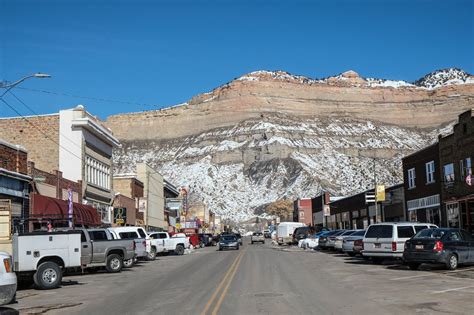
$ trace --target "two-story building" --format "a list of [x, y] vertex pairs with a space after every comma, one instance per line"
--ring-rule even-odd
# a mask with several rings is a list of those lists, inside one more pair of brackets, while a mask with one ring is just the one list
[[439, 144], [436, 143], [432, 145], [405, 157], [402, 159], [404, 183], [404, 189], [407, 217], [408, 221], [428, 222], [441, 226], [445, 225], [446, 219], [443, 215], [441, 209], [441, 180], [440, 171]]
[[442, 192], [442, 202], [446, 215], [446, 225], [452, 227], [460, 227], [474, 233], [474, 181], [472, 169], [472, 160], [474, 157], [474, 123], [473, 110], [469, 110], [459, 115], [458, 122], [454, 125], [452, 133], [448, 135], [439, 137], [439, 154], [440, 166], [439, 168], [442, 172], [443, 181], [441, 186]]
[[114, 197], [112, 191], [112, 150], [120, 144], [109, 129], [103, 125], [98, 118], [88, 113], [81, 104], [72, 109], [62, 110], [55, 114], [8, 118], [0, 118], [0, 125], [3, 138], [7, 141], [19, 144], [28, 150], [30, 160], [34, 162], [39, 169], [49, 172], [56, 170], [60, 171], [65, 179], [82, 183], [82, 203], [93, 206], [98, 212], [104, 224], [112, 224], [112, 204]]

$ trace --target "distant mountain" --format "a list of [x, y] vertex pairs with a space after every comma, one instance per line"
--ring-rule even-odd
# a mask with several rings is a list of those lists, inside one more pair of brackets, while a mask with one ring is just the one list
[[122, 142], [122, 147], [114, 152], [117, 173], [133, 171], [136, 162], [147, 162], [162, 172], [164, 176], [176, 184], [191, 187], [191, 201], [205, 201], [214, 212], [241, 222], [254, 215], [254, 210], [281, 198], [312, 197], [324, 189], [335, 195], [349, 195], [373, 186], [374, 158], [378, 180], [390, 186], [401, 181], [401, 157], [433, 143], [440, 132], [446, 132], [459, 113], [473, 106], [474, 94], [473, 77], [459, 69], [447, 69], [434, 72], [413, 83], [393, 80], [364, 78], [352, 70], [333, 77], [316, 79], [295, 75], [282, 71], [257, 71], [244, 75], [209, 92], [198, 95], [185, 103], [161, 110], [115, 115], [108, 118], [106, 124]]

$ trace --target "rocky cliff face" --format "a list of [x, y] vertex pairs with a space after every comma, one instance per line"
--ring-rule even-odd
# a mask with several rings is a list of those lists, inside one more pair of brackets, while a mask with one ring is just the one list
[[370, 187], [373, 182], [374, 160], [378, 181], [390, 185], [402, 181], [400, 158], [435, 141], [440, 128], [456, 119], [459, 113], [473, 105], [474, 81], [471, 76], [457, 69], [449, 69], [426, 76], [413, 84], [408, 82], [363, 78], [351, 70], [335, 77], [315, 80], [282, 72], [257, 71], [243, 76], [210, 92], [196, 96], [187, 103], [163, 110], [112, 116], [107, 120], [107, 124], [124, 145], [115, 152], [116, 173], [132, 172], [136, 162], [146, 162], [157, 168], [174, 184], [190, 186], [192, 199], [206, 202], [214, 212], [241, 221], [252, 215], [257, 207], [284, 197], [292, 198], [313, 196], [324, 189], [335, 195], [347, 195]]

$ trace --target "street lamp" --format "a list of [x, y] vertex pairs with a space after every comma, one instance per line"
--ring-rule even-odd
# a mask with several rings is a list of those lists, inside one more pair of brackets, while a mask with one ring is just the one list
[[4, 96], [10, 90], [19, 84], [26, 80], [30, 78], [50, 78], [52, 77], [48, 74], [40, 73], [34, 73], [36, 74], [29, 75], [24, 77], [20, 79], [15, 82], [9, 84], [0, 82], [0, 88], [2, 88], [6, 89], [6, 91], [0, 95], [0, 98]]

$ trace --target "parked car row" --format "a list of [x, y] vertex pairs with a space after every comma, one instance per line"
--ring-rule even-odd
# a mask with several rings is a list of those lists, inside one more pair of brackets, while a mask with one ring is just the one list
[[323, 231], [312, 234], [299, 241], [298, 246], [306, 249], [333, 250], [343, 252], [353, 257], [358, 255], [367, 260], [371, 260], [375, 263], [381, 263], [386, 259], [397, 259], [408, 265], [410, 269], [416, 269], [422, 264], [443, 264], [447, 269], [454, 270], [461, 264], [474, 264], [474, 237], [466, 231], [456, 228], [439, 228], [434, 224], [411, 222], [387, 222], [370, 225], [366, 230], [341, 230]]
[[182, 256], [189, 247], [201, 247], [213, 244], [213, 235], [187, 235], [183, 233], [170, 234], [166, 232], [147, 232], [143, 227], [112, 227], [110, 228], [94, 228], [58, 229], [52, 232], [46, 231], [39, 231], [23, 234], [14, 234], [12, 239], [13, 257], [6, 253], [0, 253], [0, 304], [9, 303], [14, 297], [17, 284], [17, 277], [21, 279], [32, 280], [38, 289], [48, 289], [57, 288], [61, 283], [63, 274], [72, 271], [81, 271], [95, 272], [102, 268], [111, 273], [118, 273], [124, 268], [131, 268], [139, 260], [154, 261], [158, 253], [165, 255], [171, 252]]

